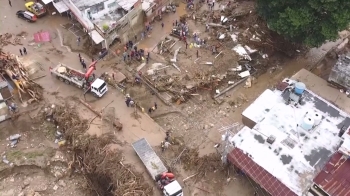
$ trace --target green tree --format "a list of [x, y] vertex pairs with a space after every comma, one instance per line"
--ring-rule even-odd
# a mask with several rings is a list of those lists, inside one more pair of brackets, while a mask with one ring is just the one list
[[257, 0], [258, 4], [258, 13], [266, 20], [268, 25], [271, 30], [275, 31], [279, 34], [294, 42], [301, 43], [311, 46], [319, 46], [327, 40], [334, 40], [338, 37], [338, 32], [347, 28], [350, 22], [350, 0]]

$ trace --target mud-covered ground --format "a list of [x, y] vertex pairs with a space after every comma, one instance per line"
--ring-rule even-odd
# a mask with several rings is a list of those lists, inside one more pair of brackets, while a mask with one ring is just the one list
[[[146, 115], [139, 111], [139, 117], [134, 119], [134, 109], [125, 106], [123, 93], [111, 87], [109, 92], [99, 101], [88, 95], [85, 100], [97, 110], [101, 110], [108, 104], [115, 112], [115, 117], [119, 119], [123, 125], [123, 132], [116, 132], [112, 129], [105, 129], [103, 122], [99, 117], [91, 121], [89, 128], [86, 132], [92, 135], [100, 136], [107, 133], [113, 134], [117, 142], [113, 147], [123, 153], [125, 163], [132, 166], [133, 171], [140, 172], [149, 185], [154, 187], [153, 195], [160, 195], [138, 157], [137, 157], [130, 144], [138, 139], [145, 137], [169, 167], [173, 167], [178, 179], [183, 186], [185, 195], [209, 195], [246, 196], [252, 195], [256, 191], [261, 194], [265, 193], [247, 177], [238, 175], [230, 168], [222, 167], [214, 145], [221, 142], [221, 134], [226, 130], [222, 127], [233, 126], [233, 132], [238, 131], [241, 124], [241, 112], [261, 93], [267, 88], [271, 88], [279, 81], [285, 77], [289, 77], [302, 68], [307, 67], [319, 61], [328, 49], [334, 45], [313, 50], [307, 54], [291, 58], [282, 55], [278, 56], [280, 60], [272, 61], [269, 69], [253, 81], [251, 88], [245, 88], [241, 85], [216, 99], [212, 99], [212, 89], [202, 89], [193, 95], [186, 103], [166, 105], [146, 85], [134, 86], [128, 83], [125, 93], [129, 93], [145, 110]], [[31, 195], [87, 195], [84, 177], [77, 173], [69, 177], [64, 174], [68, 167], [68, 162], [72, 157], [62, 152], [54, 142], [54, 127], [50, 126], [44, 121], [36, 121], [32, 119], [38, 111], [34, 111], [14, 121], [9, 121], [0, 124], [0, 149], [9, 161], [15, 163], [15, 168], [2, 163], [0, 174], [1, 178], [0, 191], [1, 195], [16, 195], [27, 193]], [[16, 35], [25, 30], [26, 34], [21, 37], [22, 45], [8, 45], [4, 49], [19, 56], [18, 48], [27, 47], [28, 55], [20, 58], [26, 63], [33, 64], [39, 70], [35, 76], [47, 75], [35, 81], [43, 86], [46, 92], [45, 101], [38, 104], [72, 101], [77, 109], [80, 117], [88, 121], [96, 116], [76, 100], [80, 98], [84, 99], [82, 92], [57, 80], [49, 75], [49, 67], [55, 66], [59, 62], [67, 64], [77, 69], [81, 69], [76, 52], [81, 53], [87, 62], [91, 62], [90, 39], [83, 36], [82, 43], [78, 46], [75, 35], [61, 26], [70, 22], [65, 18], [57, 15], [39, 19], [37, 23], [29, 24], [19, 19], [11, 17], [14, 13], [13, 9], [23, 9], [23, 2], [13, 2], [13, 8], [9, 9], [7, 4], [0, 5], [2, 10], [0, 34], [9, 33]], [[186, 13], [182, 4], [176, 14], [167, 14], [163, 18], [166, 27], [162, 28], [159, 21], [153, 23], [153, 32], [144, 40], [138, 40], [139, 48], [153, 49], [163, 37], [167, 36], [170, 31], [172, 22]], [[108, 60], [99, 62], [96, 72], [96, 76], [106, 71], [120, 70], [132, 81], [134, 72], [129, 72], [128, 66], [122, 60], [121, 56], [117, 54]], [[32, 44], [33, 34], [41, 29], [49, 31], [52, 41], [46, 43]], [[165, 131], [171, 131], [171, 135], [179, 142], [170, 146], [163, 154], [160, 150], [159, 144], [164, 139]], [[21, 133], [22, 137], [16, 148], [8, 147], [5, 138], [17, 133]], [[196, 50], [189, 50], [187, 54], [180, 54], [181, 58], [186, 59], [193, 58], [187, 63], [192, 63], [196, 55]], [[153, 106], [155, 101], [158, 105], [158, 109], [150, 114], [146, 114], [149, 108]], [[157, 59], [152, 52], [150, 63], [157, 63]], [[194, 174], [198, 174], [183, 183], [183, 179]], [[21, 106], [21, 110], [30, 109], [32, 105], [25, 107]], [[221, 61], [230, 61], [225, 56]], [[188, 148], [185, 153], [179, 157], [182, 151]], [[221, 86], [219, 90], [224, 90], [225, 86]], [[166, 93], [160, 93], [166, 98]], [[20, 105], [19, 100], [13, 100]], [[130, 66], [137, 67], [138, 63]], [[207, 53], [202, 52], [203, 57]], [[13, 20], [10, 25], [9, 19]]]
[[[42, 195], [74, 195], [81, 196], [86, 195], [83, 185], [83, 177], [79, 175], [75, 175], [73, 179], [67, 175], [68, 167], [67, 158], [54, 142], [56, 129], [50, 123], [43, 121], [34, 121], [31, 116], [35, 116], [37, 109], [32, 112], [27, 115], [24, 115], [15, 121], [9, 121], [1, 123], [0, 127], [1, 131], [0, 150], [2, 153], [2, 160], [8, 160], [9, 164], [1, 163], [0, 168], [1, 179], [0, 186], [0, 191], [2, 196], [23, 195], [33, 195], [37, 196]], [[9, 146], [10, 142], [5, 139], [14, 134], [21, 134], [21, 137], [17, 145], [14, 147]]]

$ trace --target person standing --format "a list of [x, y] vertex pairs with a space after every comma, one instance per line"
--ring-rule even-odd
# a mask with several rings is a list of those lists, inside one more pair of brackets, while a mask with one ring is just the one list
[[126, 50], [123, 54], [123, 59], [125, 63], [127, 55], [127, 54]]
[[164, 144], [165, 149], [168, 149], [171, 144], [169, 143], [171, 142], [165, 141]]
[[188, 48], [188, 44], [187, 41], [185, 42], [186, 50]]
[[22, 57], [23, 55], [22, 50], [20, 48], [19, 51], [21, 55]]
[[82, 63], [83, 69], [86, 69], [86, 63], [83, 61]]
[[199, 51], [197, 49], [196, 55], [198, 59], [199, 57]]
[[157, 109], [157, 104], [158, 103], [154, 102], [154, 108]]
[[127, 107], [131, 106], [129, 105], [131, 101], [131, 98], [130, 97], [126, 97], [126, 101], [125, 102]]
[[11, 0], [9, 0], [9, 4], [12, 8], [12, 4]]
[[27, 55], [27, 51], [25, 47], [23, 47], [23, 51], [24, 55]]
[[81, 39], [80, 36], [77, 38], [77, 44], [79, 47]]
[[164, 27], [164, 23], [162, 21], [161, 25], [163, 29]]

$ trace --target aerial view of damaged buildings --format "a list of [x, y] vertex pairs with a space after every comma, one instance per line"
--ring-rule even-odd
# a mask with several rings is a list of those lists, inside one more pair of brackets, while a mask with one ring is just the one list
[[[350, 111], [349, 93], [346, 89], [350, 89], [350, 56], [339, 56], [338, 62], [333, 68], [327, 81], [304, 69], [300, 70], [295, 75], [280, 82], [274, 90], [267, 89], [249, 106], [242, 113], [243, 128], [236, 135], [224, 135], [225, 140], [230, 144], [227, 159], [232, 165], [254, 181], [271, 195], [278, 196], [314, 195], [321, 196], [350, 196], [350, 119], [349, 115]], [[142, 10], [132, 10], [138, 0], [119, 0], [117, 4], [123, 8], [111, 13], [107, 8], [105, 13], [98, 13], [94, 11], [99, 5], [93, 0], [71, 0], [67, 1], [54, 1], [52, 5], [61, 13], [70, 10], [87, 29], [96, 29], [89, 34], [95, 43], [108, 46], [117, 36], [121, 36], [121, 41], [126, 41], [128, 36], [118, 35], [113, 28], [123, 28], [136, 20]], [[150, 1], [141, 1], [148, 17], [153, 17], [162, 7]], [[101, 3], [109, 3], [108, 8], [113, 9], [117, 5], [116, 1], [101, 1]], [[116, 25], [107, 21], [115, 21], [124, 19]], [[333, 88], [328, 84], [332, 84], [342, 89]], [[53, 1], [43, 0], [45, 5]], [[81, 7], [85, 7], [82, 14]], [[124, 17], [128, 11], [128, 18]]]
[[348, 114], [350, 107], [348, 95], [328, 85], [329, 82], [336, 82], [336, 72], [343, 68], [344, 63], [349, 63], [349, 57], [343, 56], [334, 67], [330, 76], [330, 81], [324, 80], [304, 69], [300, 71], [291, 78], [285, 79], [277, 85], [275, 90], [265, 90], [242, 114], [244, 126], [236, 135], [227, 137], [233, 148], [228, 155], [228, 159], [233, 165], [251, 178], [270, 194], [287, 196], [298, 195], [318, 195], [322, 196], [337, 195], [350, 195], [349, 180], [350, 162], [349, 158], [350, 152], [350, 119]]

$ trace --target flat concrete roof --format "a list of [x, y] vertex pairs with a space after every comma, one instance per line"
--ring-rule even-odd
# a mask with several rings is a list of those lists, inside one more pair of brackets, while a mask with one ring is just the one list
[[293, 80], [297, 80], [302, 82], [306, 85], [309, 90], [326, 100], [338, 107], [340, 109], [349, 114], [350, 114], [350, 100], [345, 93], [341, 93], [338, 89], [329, 86], [327, 81], [321, 78], [316, 75], [305, 69], [302, 69], [294, 75], [292, 77]]

